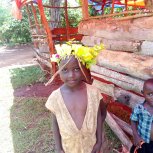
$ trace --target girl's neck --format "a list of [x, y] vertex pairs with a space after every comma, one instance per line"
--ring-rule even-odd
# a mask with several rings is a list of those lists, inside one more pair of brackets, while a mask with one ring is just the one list
[[64, 88], [62, 89], [70, 92], [73, 92], [83, 89], [86, 85], [82, 80], [78, 85], [74, 87], [70, 87], [65, 84], [63, 84], [62, 88]]

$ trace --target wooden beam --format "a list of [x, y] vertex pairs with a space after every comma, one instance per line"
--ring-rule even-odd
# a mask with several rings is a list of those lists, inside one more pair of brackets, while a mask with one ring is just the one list
[[106, 121], [106, 122], [112, 130], [117, 136], [121, 141], [122, 142], [125, 147], [126, 145], [126, 147], [129, 151], [132, 145], [132, 142], [131, 141], [128, 137], [116, 122], [109, 112], [107, 112]]
[[143, 89], [143, 87], [144, 81], [128, 76], [114, 71], [100, 66], [94, 65], [92, 65], [91, 68], [92, 75], [103, 79], [113, 83], [114, 84], [126, 90], [130, 90], [135, 91], [135, 92], [140, 94], [142, 89]]
[[[119, 87], [117, 87], [113, 84], [111, 82], [111, 84], [104, 82], [106, 81], [101, 80], [97, 80], [97, 78], [94, 78], [93, 85], [97, 87], [99, 90], [100, 88], [101, 93], [103, 93], [112, 97], [113, 97], [114, 101], [121, 103], [128, 106], [128, 107], [133, 108], [134, 108], [134, 107], [136, 104], [144, 102], [144, 97], [143, 97], [139, 95], [135, 95], [137, 94], [123, 89]], [[129, 96], [129, 100], [128, 102], [124, 102], [127, 100], [123, 98], [126, 96]]]
[[131, 127], [131, 125], [130, 125], [119, 118], [113, 114], [111, 114], [112, 116], [120, 127], [126, 132], [132, 136], [133, 134]]
[[153, 77], [153, 68], [152, 70], [153, 57], [151, 56], [146, 56], [137, 54], [133, 54], [125, 52], [119, 52], [108, 50], [104, 51], [102, 51], [97, 58], [97, 65], [101, 66], [99, 67], [104, 67], [112, 70], [126, 74], [127, 74], [132, 77], [133, 77], [133, 79], [137, 78], [139, 81], [139, 79], [143, 81]]

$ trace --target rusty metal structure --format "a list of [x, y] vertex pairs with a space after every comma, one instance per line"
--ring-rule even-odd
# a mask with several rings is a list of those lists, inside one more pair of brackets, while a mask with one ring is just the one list
[[[76, 9], [81, 8], [80, 12], [82, 12], [82, 20], [85, 20], [93, 18], [108, 17], [112, 17], [116, 14], [116, 15], [124, 13], [125, 15], [129, 13], [127, 9], [128, 6], [131, 6], [131, 4], [128, 4], [128, 0], [122, 2], [113, 0], [109, 3], [112, 3], [111, 10], [111, 14], [105, 15], [103, 15], [95, 17], [91, 17], [88, 10], [90, 5], [91, 6], [93, 5], [89, 4], [88, 0], [81, 0], [81, 6], [72, 7], [68, 6], [68, 0], [64, 0], [63, 5], [63, 6], [59, 3], [60, 5], [56, 6], [50, 3], [51, 2], [56, 2], [55, 0], [53, 1], [47, 1], [49, 2], [44, 4], [42, 0], [15, 0], [14, 2], [18, 11], [15, 11], [16, 14], [19, 14], [22, 7], [26, 7], [27, 12], [29, 20], [29, 24], [31, 31], [32, 41], [34, 45], [36, 51], [36, 55], [39, 62], [44, 64], [52, 70], [52, 73], [55, 73], [56, 69], [55, 65], [51, 65], [51, 64], [48, 59], [55, 51], [54, 46], [56, 42], [67, 41], [70, 39], [75, 38], [75, 40], [81, 41], [83, 35], [79, 34], [78, 32], [78, 28], [76, 27], [71, 27], [69, 23], [68, 12], [69, 9]], [[51, 15], [50, 14], [51, 10], [55, 10], [58, 11], [62, 9], [64, 11], [64, 15], [66, 26], [64, 27], [59, 27], [61, 26], [56, 27], [52, 26], [52, 23], [59, 23], [62, 21], [53, 19]], [[117, 13], [114, 13], [114, 5], [116, 4], [121, 5], [125, 5], [125, 12]], [[107, 1], [105, 0], [91, 0], [97, 4], [101, 6], [102, 13], [103, 11]], [[136, 0], [134, 0], [134, 8], [139, 7], [141, 6], [136, 3]], [[139, 12], [138, 10], [131, 12], [135, 14]], [[144, 4], [142, 1], [141, 8], [142, 6], [143, 8]]]

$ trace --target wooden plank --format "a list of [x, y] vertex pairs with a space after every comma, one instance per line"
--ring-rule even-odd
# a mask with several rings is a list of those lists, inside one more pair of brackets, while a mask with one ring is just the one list
[[120, 127], [126, 132], [132, 136], [133, 134], [131, 127], [131, 125], [130, 125], [119, 118], [113, 114], [110, 113]]
[[116, 122], [109, 112], [107, 112], [106, 121], [106, 122], [112, 130], [118, 137], [120, 139], [124, 146], [126, 146], [126, 147], [129, 151], [132, 145], [132, 142], [131, 141], [128, 137]]

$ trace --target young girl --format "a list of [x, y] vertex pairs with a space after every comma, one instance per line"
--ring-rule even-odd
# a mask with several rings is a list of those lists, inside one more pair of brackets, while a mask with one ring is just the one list
[[59, 63], [59, 67], [60, 71], [59, 70], [60, 77], [64, 84], [58, 89], [51, 94], [47, 101], [46, 106], [53, 114], [53, 125], [56, 148], [57, 153], [100, 153], [100, 149], [102, 144], [102, 128], [106, 115], [106, 109], [104, 103], [103, 103], [101, 94], [98, 89], [88, 84], [83, 81], [84, 77], [84, 73], [81, 64], [77, 55], [78, 52], [71, 51], [68, 56], [60, 57]]

